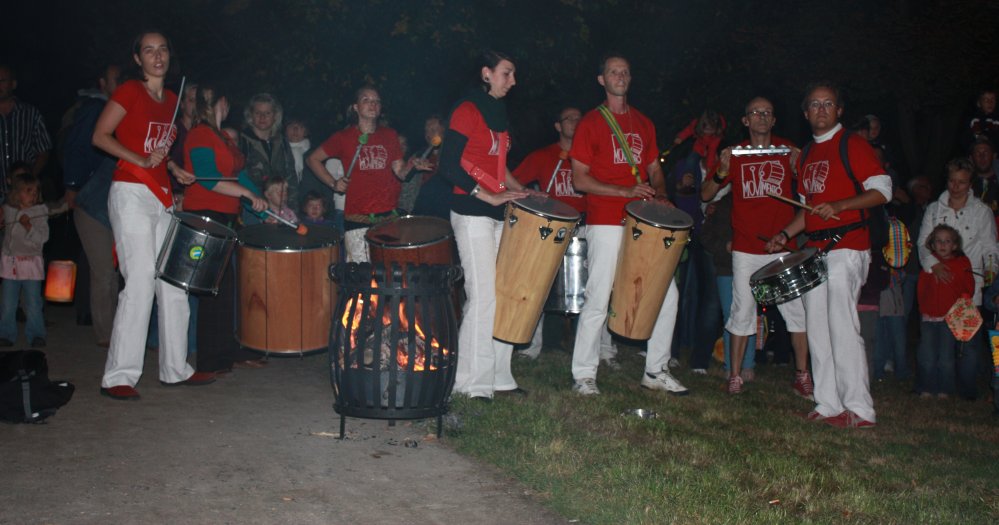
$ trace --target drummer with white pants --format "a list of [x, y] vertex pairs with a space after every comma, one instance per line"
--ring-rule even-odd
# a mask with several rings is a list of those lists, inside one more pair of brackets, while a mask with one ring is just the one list
[[[610, 344], [610, 335], [606, 328], [607, 311], [623, 234], [623, 222], [626, 203], [639, 199], [666, 199], [664, 178], [658, 158], [655, 128], [651, 120], [627, 103], [627, 93], [631, 79], [629, 62], [621, 56], [611, 55], [603, 59], [597, 81], [606, 91], [606, 101], [601, 107], [587, 113], [578, 124], [570, 152], [575, 188], [587, 194], [587, 231], [589, 276], [586, 285], [586, 300], [579, 318], [572, 363], [573, 390], [580, 395], [599, 395], [596, 378], [602, 343]], [[689, 393], [667, 370], [679, 295], [672, 280], [660, 310], [648, 346], [645, 369], [641, 382], [642, 387], [678, 394]]]

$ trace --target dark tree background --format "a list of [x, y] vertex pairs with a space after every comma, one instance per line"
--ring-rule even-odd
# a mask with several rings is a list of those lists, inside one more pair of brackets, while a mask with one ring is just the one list
[[980, 88], [997, 86], [999, 2], [905, 0], [796, 2], [599, 0], [365, 0], [211, 0], [64, 2], [44, 1], [8, 3], [0, 36], [0, 58], [20, 69], [19, 96], [43, 109], [55, 134], [61, 115], [104, 62], [130, 63], [130, 41], [140, 29], [154, 27], [166, 32], [174, 47], [173, 73], [193, 81], [211, 80], [226, 87], [235, 106], [230, 122], [240, 124], [243, 101], [257, 91], [271, 92], [284, 103], [287, 113], [308, 119], [314, 144], [345, 124], [345, 110], [358, 86], [370, 82], [380, 88], [388, 119], [419, 149], [422, 145], [422, 120], [431, 113], [447, 113], [455, 100], [479, 78], [472, 64], [482, 48], [502, 49], [516, 59], [518, 84], [508, 97], [515, 137], [514, 160], [554, 139], [553, 114], [570, 103], [587, 109], [600, 102], [601, 91], [595, 81], [600, 55], [611, 49], [630, 57], [634, 76], [631, 101], [658, 123], [660, 147], [668, 145], [675, 133], [704, 108], [713, 108], [728, 116], [730, 139], [740, 138], [742, 105], [754, 94], [771, 96], [778, 108], [778, 133], [800, 142], [809, 134], [798, 108], [805, 83], [826, 78], [844, 86], [847, 125], [868, 112], [882, 117], [886, 136], [905, 175], [926, 174], [939, 179], [945, 159], [958, 152], [957, 136]]

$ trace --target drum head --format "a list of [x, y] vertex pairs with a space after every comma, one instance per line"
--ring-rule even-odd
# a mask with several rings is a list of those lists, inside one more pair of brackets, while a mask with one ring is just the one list
[[673, 230], [682, 230], [691, 229], [693, 225], [693, 220], [690, 215], [679, 209], [658, 201], [639, 200], [630, 202], [626, 206], [626, 212], [638, 221], [646, 223], [655, 227]]
[[535, 215], [562, 221], [578, 221], [581, 215], [572, 207], [556, 199], [530, 196], [513, 201], [510, 204]]
[[296, 230], [282, 224], [260, 224], [247, 227], [241, 230], [238, 235], [238, 244], [268, 251], [300, 251], [327, 247], [337, 244], [339, 237], [336, 229], [328, 226], [316, 225], [308, 226], [308, 231], [306, 235], [299, 235]]
[[202, 232], [210, 236], [231, 239], [236, 237], [236, 232], [224, 225], [207, 217], [185, 212], [174, 212], [175, 219], [179, 221], [194, 231]]
[[750, 282], [762, 280], [779, 274], [790, 268], [794, 268], [815, 255], [817, 249], [813, 247], [807, 247], [795, 252], [787, 254], [767, 264], [755, 272], [751, 275]]
[[405, 216], [395, 220], [387, 222], [371, 227], [365, 235], [367, 242], [372, 245], [388, 248], [399, 248], [424, 246], [436, 244], [452, 237], [452, 229], [449, 222], [438, 217], [420, 216]]

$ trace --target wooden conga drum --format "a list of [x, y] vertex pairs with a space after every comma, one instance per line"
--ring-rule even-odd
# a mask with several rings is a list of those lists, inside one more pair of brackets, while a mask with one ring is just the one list
[[693, 219], [685, 212], [656, 201], [633, 201], [626, 206], [627, 215], [618, 258], [607, 325], [611, 331], [626, 338], [641, 340], [649, 339], [693, 225]]
[[425, 216], [404, 216], [397, 219], [379, 224], [370, 228], [364, 235], [370, 250], [370, 262], [388, 265], [395, 263], [404, 268], [406, 264], [452, 265], [456, 261], [453, 231], [449, 222], [441, 218]]
[[241, 346], [267, 353], [291, 353], [300, 354], [327, 349], [333, 306], [337, 301], [336, 287], [327, 274], [331, 264], [339, 261], [339, 234], [335, 228], [316, 225], [310, 226], [306, 235], [301, 235], [284, 225], [272, 224], [261, 224], [245, 228], [239, 232], [237, 255], [238, 299], [238, 318], [237, 335]]
[[548, 294], [580, 217], [579, 213], [570, 206], [556, 200], [532, 196], [507, 203], [502, 235], [496, 263], [496, 305], [493, 338], [515, 344], [528, 343], [532, 337]]

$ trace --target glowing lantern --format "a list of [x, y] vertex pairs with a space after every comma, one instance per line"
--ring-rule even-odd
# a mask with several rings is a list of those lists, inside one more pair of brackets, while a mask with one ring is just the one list
[[67, 303], [72, 302], [74, 298], [76, 276], [77, 270], [76, 265], [73, 261], [57, 260], [49, 263], [47, 272], [44, 296], [47, 301]]

